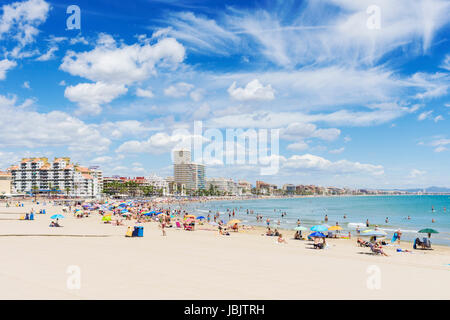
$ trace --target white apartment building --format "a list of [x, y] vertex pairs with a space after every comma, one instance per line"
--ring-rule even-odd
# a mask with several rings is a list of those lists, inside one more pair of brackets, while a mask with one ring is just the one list
[[223, 194], [232, 195], [240, 195], [238, 185], [235, 181], [231, 180], [233, 179], [222, 178], [218, 177], [220, 178], [210, 178], [206, 179], [207, 183], [206, 189], [208, 190], [212, 189], [219, 192]]
[[100, 196], [103, 191], [103, 180], [101, 170], [97, 167], [90, 169], [78, 165], [72, 164], [70, 158], [65, 158], [55, 158], [53, 162], [49, 162], [48, 158], [28, 158], [22, 159], [21, 163], [16, 166], [12, 166], [9, 170], [12, 176], [12, 181], [13, 191], [18, 193], [31, 192], [38, 192], [43, 193], [58, 189], [62, 193], [72, 196], [87, 197], [95, 197]]
[[238, 194], [240, 195], [247, 194], [251, 194], [252, 186], [253, 185], [249, 182], [244, 180], [239, 180], [238, 183], [238, 190], [239, 190]]
[[152, 186], [157, 190], [162, 189], [163, 193], [164, 196], [168, 194], [169, 188], [169, 183], [164, 178], [160, 177], [155, 174], [151, 174], [147, 179], [148, 182], [150, 186]]

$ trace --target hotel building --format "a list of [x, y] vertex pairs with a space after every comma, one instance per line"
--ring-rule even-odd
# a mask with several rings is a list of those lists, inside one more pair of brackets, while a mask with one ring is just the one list
[[70, 158], [55, 158], [52, 163], [46, 158], [24, 158], [19, 165], [13, 166], [8, 170], [12, 176], [12, 187], [14, 192], [18, 193], [35, 192], [42, 193], [55, 191], [72, 196], [85, 197], [97, 197], [101, 195], [103, 191], [103, 181], [102, 172], [98, 167], [88, 168], [71, 163]]
[[7, 172], [4, 172], [0, 171], [0, 196], [6, 195], [10, 195], [12, 190], [12, 186], [11, 182], [12, 178], [11, 174]]
[[188, 190], [197, 190], [206, 188], [205, 175], [205, 166], [201, 164], [198, 164], [191, 162], [191, 152], [184, 150], [173, 151], [174, 169], [174, 182], [179, 185], [183, 185]]

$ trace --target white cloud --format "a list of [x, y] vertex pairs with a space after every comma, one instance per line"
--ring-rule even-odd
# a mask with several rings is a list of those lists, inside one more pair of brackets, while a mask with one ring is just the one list
[[290, 144], [286, 147], [288, 150], [301, 151], [302, 151], [308, 148], [309, 147], [308, 144], [303, 141], [298, 141], [300, 142], [297, 142]]
[[230, 96], [234, 99], [241, 101], [258, 100], [273, 100], [275, 97], [275, 92], [272, 88], [270, 84], [263, 86], [258, 79], [254, 79], [247, 84], [244, 88], [236, 87], [236, 82], [233, 82], [231, 86], [227, 89]]
[[3, 12], [0, 18], [0, 40], [7, 37], [16, 41], [17, 45], [9, 54], [14, 57], [21, 57], [22, 49], [29, 44], [35, 41], [35, 37], [38, 35], [39, 31], [37, 27], [47, 20], [50, 4], [43, 0], [27, 0], [29, 1], [15, 2], [11, 4], [6, 4], [1, 7]]
[[200, 88], [195, 90], [190, 93], [190, 96], [193, 101], [198, 102], [202, 100], [204, 96], [205, 92], [205, 90]]
[[433, 120], [435, 121], [433, 122], [436, 122], [444, 120], [443, 116], [441, 115], [436, 116]]
[[426, 171], [422, 171], [417, 169], [412, 169], [408, 177], [411, 178], [416, 178], [420, 176], [422, 176], [426, 174]]
[[179, 40], [184, 43], [189, 44], [189, 49], [202, 54], [212, 53], [218, 55], [228, 55], [236, 50], [236, 45], [240, 40], [238, 36], [232, 32], [218, 25], [214, 20], [199, 16], [197, 16], [191, 12], [170, 13], [166, 20], [169, 23], [171, 27], [157, 30], [153, 35], [154, 38], [158, 38], [162, 35], [169, 35]]
[[54, 53], [60, 49], [56, 46], [51, 46], [48, 51], [44, 54], [35, 59], [38, 61], [47, 61], [51, 60], [55, 58], [55, 54]]
[[315, 171], [327, 173], [346, 174], [364, 173], [377, 176], [384, 174], [384, 168], [380, 165], [364, 164], [357, 162], [353, 162], [345, 160], [341, 160], [334, 162], [321, 157], [309, 154], [302, 155], [294, 155], [284, 161], [282, 165], [283, 168], [299, 170]]
[[340, 147], [342, 148], [334, 149], [329, 151], [330, 154], [340, 154], [345, 151], [345, 147]]
[[438, 153], [442, 152], [447, 150], [447, 145], [450, 145], [450, 139], [442, 138], [441, 139], [437, 139], [431, 142], [431, 146], [435, 148], [434, 151]]
[[318, 129], [316, 125], [309, 123], [305, 123], [291, 122], [286, 128], [281, 130], [281, 137], [285, 139], [292, 140], [304, 139], [309, 138], [317, 138], [328, 141], [332, 141], [338, 138], [340, 134], [340, 130], [335, 128]]
[[[298, 64], [322, 63], [337, 62], [351, 64], [357, 62], [369, 64], [379, 60], [387, 53], [406, 46], [412, 47], [419, 52], [426, 52], [431, 45], [435, 32], [447, 24], [450, 11], [449, 1], [441, 0], [413, 1], [405, 0], [392, 1], [388, 0], [363, 0], [359, 1], [349, 0], [328, 0], [322, 1], [310, 0], [303, 3], [301, 10], [294, 2], [290, 3], [272, 2], [270, 7], [265, 10], [240, 10], [234, 9], [225, 17], [228, 25], [239, 33], [257, 43], [261, 49], [256, 54], [262, 54], [273, 62], [282, 66], [294, 66]], [[365, 10], [374, 3], [381, 8], [382, 30], [372, 30], [367, 27], [368, 15]], [[293, 11], [298, 12], [295, 18], [291, 17]]]
[[182, 82], [180, 82], [170, 86], [164, 90], [164, 94], [167, 96], [176, 98], [185, 97], [194, 87], [194, 85], [188, 83]]
[[190, 149], [194, 139], [198, 139], [199, 143], [205, 141], [205, 138], [185, 133], [179, 133], [175, 132], [170, 135], [164, 132], [160, 132], [153, 135], [148, 139], [144, 141], [140, 141], [134, 140], [127, 141], [120, 145], [116, 150], [117, 153], [140, 153], [161, 154], [169, 152], [175, 148], [178, 149]]
[[185, 48], [173, 38], [167, 38], [161, 39], [153, 45], [146, 43], [136, 43], [131, 45], [119, 44], [109, 35], [105, 34], [101, 34], [97, 41], [96, 46], [93, 50], [77, 53], [73, 51], [68, 51], [60, 67], [64, 71], [70, 73], [71, 75], [83, 77], [93, 81], [103, 81], [103, 82], [124, 84], [128, 85], [138, 81], [142, 81], [155, 74], [157, 66], [164, 67], [175, 67], [183, 61], [185, 56]]
[[25, 81], [22, 86], [24, 87], [22, 88], [31, 89], [31, 87], [29, 81]]
[[447, 54], [444, 59], [441, 65], [441, 68], [443, 68], [449, 71], [450, 71], [450, 54]]
[[6, 77], [6, 75], [7, 71], [8, 71], [18, 65], [17, 64], [15, 61], [13, 61], [6, 59], [2, 59], [4, 60], [0, 60], [0, 80], [4, 80]]
[[417, 119], [420, 121], [422, 121], [430, 117], [430, 115], [434, 112], [430, 110], [431, 111], [427, 111], [423, 112], [420, 114], [419, 115]]
[[93, 114], [97, 114], [101, 112], [100, 104], [108, 103], [117, 97], [126, 93], [127, 89], [124, 85], [118, 84], [111, 84], [100, 82], [94, 83], [81, 83], [75, 86], [70, 86], [65, 89], [64, 96], [73, 102], [76, 102], [80, 106], [79, 113]]
[[42, 147], [66, 147], [71, 151], [77, 152], [80, 151], [97, 153], [107, 151], [111, 142], [105, 137], [92, 125], [87, 124], [82, 121], [63, 112], [58, 111], [54, 111], [47, 113], [40, 113], [28, 110], [17, 105], [17, 99], [15, 96], [7, 97], [0, 95], [0, 112], [2, 115], [0, 118], [0, 135], [2, 138], [0, 142], [0, 147], [15, 147], [28, 148], [32, 149]]
[[153, 98], [154, 96], [154, 95], [151, 89], [147, 89], [137, 88], [136, 91], [136, 96], [146, 98]]

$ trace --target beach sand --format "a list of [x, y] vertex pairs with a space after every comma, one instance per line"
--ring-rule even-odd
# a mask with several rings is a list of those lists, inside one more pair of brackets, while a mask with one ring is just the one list
[[[49, 228], [50, 216], [55, 213], [62, 213], [61, 207], [46, 206], [47, 214], [41, 215], [37, 214], [34, 221], [18, 221], [20, 214], [29, 211], [30, 204], [24, 208], [6, 207], [1, 203], [0, 212], [0, 245], [2, 256], [0, 263], [0, 299], [279, 299], [450, 299], [450, 248], [434, 246], [434, 250], [426, 251], [416, 250], [412, 253], [396, 253], [396, 247], [384, 247], [389, 257], [370, 255], [370, 249], [356, 246], [356, 238], [349, 240], [337, 239], [328, 241], [330, 248], [323, 250], [312, 250], [309, 241], [292, 240], [294, 231], [283, 231], [287, 244], [278, 244], [275, 237], [260, 236], [263, 229], [236, 233], [231, 232], [231, 236], [220, 236], [217, 231], [199, 230], [192, 232], [168, 228], [165, 238], [156, 223], [144, 223], [144, 238], [124, 238], [127, 227], [101, 223], [101, 216], [93, 213], [89, 218], [75, 219], [71, 213], [61, 220], [62, 228]], [[73, 276], [67, 272], [70, 266], [79, 266], [81, 288], [69, 289], [66, 282]], [[411, 243], [403, 243], [401, 248], [412, 250]], [[34, 210], [39, 210], [40, 206], [34, 205]], [[134, 226], [132, 220], [125, 223]]]

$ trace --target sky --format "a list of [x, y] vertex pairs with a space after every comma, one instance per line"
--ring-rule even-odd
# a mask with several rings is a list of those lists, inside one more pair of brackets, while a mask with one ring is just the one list
[[[450, 0], [378, 0], [216, 1], [134, 0], [59, 1], [27, 0], [23, 1], [0, 1], [0, 170], [4, 170], [24, 157], [38, 156], [53, 157], [69, 156], [77, 163], [87, 166], [100, 165], [105, 175], [144, 176], [154, 173], [164, 177], [172, 175], [171, 151], [196, 140], [206, 147], [218, 137], [194, 134], [194, 122], [201, 122], [203, 128], [224, 134], [226, 129], [236, 129], [275, 132], [279, 133], [279, 151], [268, 145], [267, 159], [277, 159], [277, 174], [261, 175], [261, 163], [233, 164], [225, 160], [207, 162], [206, 177], [223, 177], [275, 183], [310, 184], [356, 188], [400, 188], [436, 186], [450, 187], [450, 52], [449, 35]], [[80, 7], [80, 28], [71, 28], [73, 11], [66, 12], [71, 4]]]

